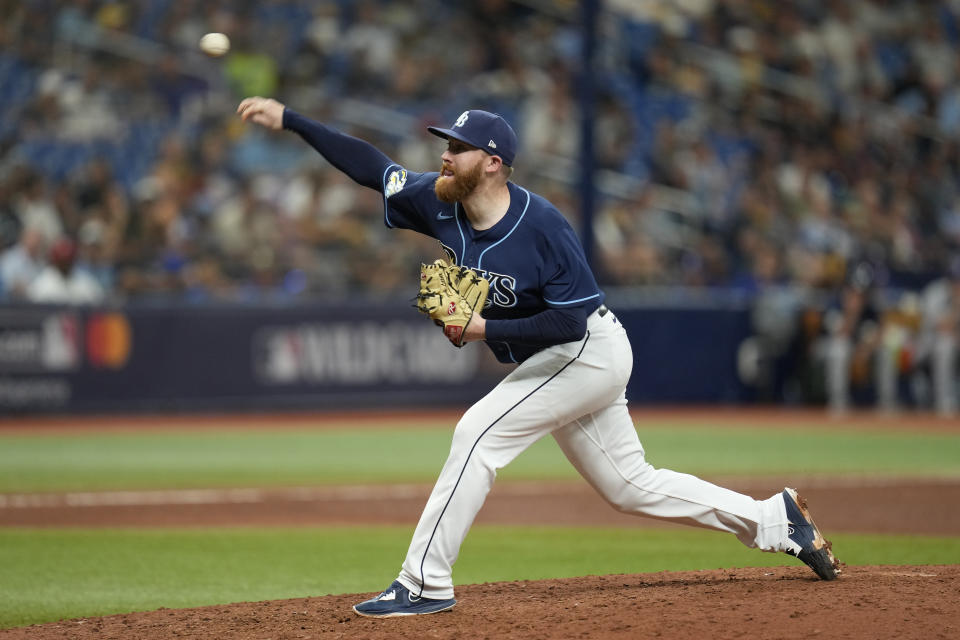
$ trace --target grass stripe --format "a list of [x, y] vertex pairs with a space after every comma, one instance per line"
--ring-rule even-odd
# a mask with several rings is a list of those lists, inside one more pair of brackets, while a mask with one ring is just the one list
[[[0, 492], [211, 487], [258, 487], [381, 482], [429, 482], [435, 478], [446, 456], [451, 436], [449, 429], [368, 429], [358, 430], [263, 430], [81, 434], [52, 436], [0, 435]], [[650, 463], [700, 475], [827, 474], [874, 474], [920, 476], [960, 476], [960, 434], [899, 431], [866, 432], [862, 430], [808, 431], [794, 426], [761, 432], [754, 428], [686, 427], [680, 429], [643, 423], [638, 430]], [[576, 475], [551, 437], [543, 439], [525, 452], [501, 473], [505, 479], [540, 480], [567, 479]]]
[[[165, 607], [174, 608], [222, 603], [376, 591], [388, 585], [398, 570], [413, 527], [349, 528], [162, 530], [58, 530], [0, 529], [0, 628], [75, 617], [84, 617]], [[459, 584], [495, 581], [730, 567], [793, 565], [798, 561], [781, 554], [766, 554], [744, 548], [733, 537], [694, 529], [672, 530], [479, 526], [470, 532], [454, 574]], [[849, 564], [960, 564], [960, 538], [911, 536], [838, 535], [832, 537], [839, 557]]]

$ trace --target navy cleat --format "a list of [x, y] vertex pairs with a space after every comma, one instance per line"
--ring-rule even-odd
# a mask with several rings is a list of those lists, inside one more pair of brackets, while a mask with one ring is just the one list
[[378, 618], [389, 617], [421, 615], [436, 613], [451, 609], [456, 603], [456, 599], [431, 599], [414, 595], [398, 581], [394, 581], [385, 591], [373, 598], [353, 606], [353, 610], [361, 616]]
[[831, 543], [822, 536], [809, 513], [806, 502], [794, 489], [786, 488], [782, 494], [786, 508], [789, 541], [785, 552], [798, 558], [810, 567], [822, 580], [834, 580], [841, 571], [840, 564], [833, 554], [831, 548]]

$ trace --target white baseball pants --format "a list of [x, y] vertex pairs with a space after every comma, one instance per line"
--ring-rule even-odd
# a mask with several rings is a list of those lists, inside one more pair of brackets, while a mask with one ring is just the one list
[[626, 406], [625, 389], [634, 361], [626, 332], [612, 313], [593, 313], [588, 319], [588, 332], [582, 340], [546, 348], [525, 361], [465, 413], [455, 428], [450, 453], [417, 526], [398, 580], [418, 596], [440, 599], [453, 598], [452, 568], [462, 543], [493, 484], [497, 472], [542, 436], [551, 433], [577, 471], [615, 508], [623, 512], [731, 532], [747, 546], [769, 551], [780, 550], [787, 536], [786, 510], [780, 493], [762, 502], [691, 476], [650, 466]]

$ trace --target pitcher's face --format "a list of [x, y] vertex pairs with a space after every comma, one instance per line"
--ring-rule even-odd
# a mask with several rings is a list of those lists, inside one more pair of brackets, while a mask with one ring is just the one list
[[452, 203], [460, 201], [472, 194], [479, 184], [482, 174], [482, 163], [486, 154], [481, 150], [454, 139], [449, 139], [447, 150], [441, 155], [442, 165], [434, 186], [437, 197], [443, 202]]

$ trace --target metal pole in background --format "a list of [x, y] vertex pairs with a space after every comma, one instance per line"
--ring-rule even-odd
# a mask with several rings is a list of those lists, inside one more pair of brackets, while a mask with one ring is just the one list
[[594, 62], [597, 36], [597, 20], [601, 0], [581, 0], [581, 66], [578, 85], [578, 94], [581, 116], [580, 128], [581, 132], [580, 155], [581, 239], [588, 264], [594, 268], [595, 239], [593, 229], [595, 206], [595, 187], [593, 179], [595, 171], [594, 139], [595, 97], [596, 89], [594, 80], [595, 66]]

